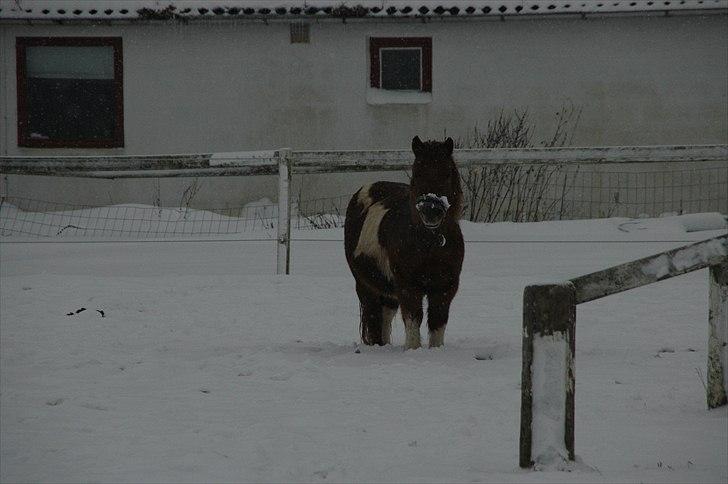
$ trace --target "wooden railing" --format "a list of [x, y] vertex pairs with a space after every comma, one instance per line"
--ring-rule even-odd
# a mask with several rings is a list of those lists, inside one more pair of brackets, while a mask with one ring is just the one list
[[[414, 158], [410, 150], [291, 151], [287, 149], [276, 150], [202, 154], [87, 156], [0, 156], [0, 174], [40, 175], [114, 179], [123, 178], [142, 178], [212, 176], [272, 175], [277, 174], [281, 155], [288, 150], [294, 173], [323, 173], [367, 171], [398, 171], [410, 168]], [[688, 161], [728, 161], [728, 145], [702, 145], [682, 146], [577, 147], [496, 149], [455, 149], [454, 158], [459, 167], [466, 168], [487, 165], [513, 163], [540, 164], [578, 162], [582, 164]]]
[[[277, 274], [290, 273], [291, 174], [375, 171], [397, 171], [409, 169], [414, 161], [410, 150], [324, 151], [295, 151], [285, 148], [276, 150], [205, 154], [86, 156], [0, 156], [0, 174], [32, 175], [113, 179], [184, 177], [279, 175]], [[687, 146], [570, 147], [501, 149], [469, 149], [455, 150], [454, 158], [460, 169], [504, 163], [542, 164], [577, 163], [581, 164], [620, 163], [646, 163], [680, 161], [728, 161], [728, 145], [694, 145]]]
[[525, 287], [523, 307], [522, 387], [519, 465], [524, 468], [550, 460], [556, 456], [566, 460], [574, 460], [575, 325], [576, 321], [576, 305], [704, 268], [709, 268], [709, 323], [707, 389], [707, 404], [709, 408], [725, 405], [728, 385], [728, 235], [724, 235], [569, 280], [559, 284], [533, 285]]

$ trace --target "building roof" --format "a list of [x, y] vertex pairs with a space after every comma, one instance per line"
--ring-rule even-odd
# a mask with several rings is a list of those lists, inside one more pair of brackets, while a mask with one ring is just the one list
[[728, 11], [728, 0], [365, 0], [0, 0], [0, 20], [158, 20], [213, 19], [240, 19], [371, 18], [429, 18], [524, 16], [545, 16], [563, 14], [593, 14], [704, 11]]

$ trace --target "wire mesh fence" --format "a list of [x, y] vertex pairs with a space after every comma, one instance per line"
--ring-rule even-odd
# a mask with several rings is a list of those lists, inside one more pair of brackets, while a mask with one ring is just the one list
[[[270, 232], [277, 227], [278, 220], [278, 206], [273, 203], [254, 203], [240, 207], [214, 208], [164, 207], [134, 204], [126, 204], [106, 206], [93, 206], [5, 196], [0, 198], [0, 236], [55, 237], [110, 237], [157, 238], [208, 235], [224, 235], [257, 232]], [[348, 201], [348, 197], [332, 197], [304, 201], [293, 206], [292, 227], [302, 230], [342, 227], [344, 214], [338, 209]]]
[[[618, 164], [580, 165], [576, 163], [550, 164], [499, 163], [461, 170], [466, 201], [464, 219], [482, 222], [512, 221], [516, 222], [613, 217], [635, 217], [704, 212], [728, 213], [728, 162], [708, 165], [687, 162], [656, 165], [646, 168], [644, 164]], [[95, 206], [0, 195], [0, 235], [31, 237], [153, 238], [260, 233], [272, 239], [278, 222], [278, 207], [274, 202], [264, 201], [237, 207], [167, 207], [137, 204]], [[340, 196], [293, 200], [291, 227], [302, 230], [342, 227], [347, 203], [355, 188]]]
[[472, 221], [483, 222], [509, 221], [513, 222], [614, 217], [639, 217], [714, 211], [728, 213], [728, 162], [720, 166], [698, 168], [687, 163], [682, 168], [658, 169], [646, 169], [636, 166], [626, 170], [624, 165], [617, 167], [606, 165], [551, 164], [545, 165], [497, 164], [473, 168], [462, 173], [465, 198], [465, 218]]

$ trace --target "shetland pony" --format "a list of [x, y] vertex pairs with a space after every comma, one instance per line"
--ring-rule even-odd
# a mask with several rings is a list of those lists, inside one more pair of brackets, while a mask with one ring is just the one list
[[356, 290], [360, 303], [360, 330], [362, 342], [367, 345], [383, 345], [391, 343], [391, 325], [396, 312], [400, 308], [405, 328], [405, 350], [421, 347], [420, 328], [423, 318], [423, 297], [427, 298], [427, 321], [430, 347], [442, 346], [451, 302], [457, 291], [464, 253], [463, 237], [458, 222], [462, 211], [463, 199], [459, 174], [452, 157], [453, 140], [423, 142], [416, 136], [412, 141], [412, 150], [415, 156], [410, 185], [383, 181], [361, 187], [353, 196], [347, 208], [345, 223], [345, 250], [347, 261], [356, 282]]

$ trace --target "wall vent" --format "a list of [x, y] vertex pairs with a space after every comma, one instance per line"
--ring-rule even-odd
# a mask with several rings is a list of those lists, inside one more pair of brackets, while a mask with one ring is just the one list
[[292, 22], [290, 25], [290, 41], [293, 45], [293, 43], [310, 43], [310, 24], [306, 22]]

